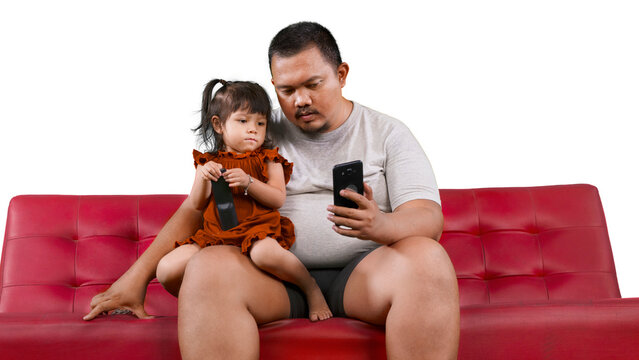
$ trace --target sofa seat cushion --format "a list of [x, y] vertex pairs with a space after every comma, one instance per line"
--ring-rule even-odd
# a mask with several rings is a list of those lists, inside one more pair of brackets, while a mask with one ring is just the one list
[[[2, 358], [13, 359], [91, 359], [95, 360], [132, 359], [179, 359], [177, 320], [175, 316], [159, 317], [148, 320], [141, 320], [129, 315], [114, 315], [107, 317], [102, 316], [88, 322], [82, 320], [82, 314], [66, 313], [1, 313], [0, 318], [0, 349], [2, 349]], [[292, 319], [273, 322], [260, 327], [261, 359], [283, 359], [288, 358], [321, 359], [333, 358], [337, 352], [340, 359], [385, 359], [384, 328], [373, 326], [356, 320], [340, 318], [333, 318], [313, 324], [308, 319]]]
[[627, 359], [636, 358], [639, 353], [639, 342], [637, 336], [639, 332], [639, 298], [625, 298], [576, 303], [558, 303], [534, 305], [526, 304], [482, 305], [461, 307], [461, 320], [460, 359], [612, 359]]

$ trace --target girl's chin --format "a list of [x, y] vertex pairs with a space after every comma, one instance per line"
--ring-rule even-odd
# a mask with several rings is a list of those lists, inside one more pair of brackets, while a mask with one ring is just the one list
[[244, 146], [238, 148], [236, 152], [235, 150], [234, 152], [239, 153], [244, 153], [256, 150], [260, 147], [258, 146]]

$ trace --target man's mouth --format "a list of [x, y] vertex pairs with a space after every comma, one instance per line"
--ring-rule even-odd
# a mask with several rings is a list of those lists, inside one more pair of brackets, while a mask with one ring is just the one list
[[302, 120], [303, 121], [308, 121], [312, 120], [313, 116], [313, 115], [318, 114], [315, 112], [310, 112], [306, 113], [298, 114], [296, 116], [297, 118]]
[[295, 115], [296, 118], [306, 122], [312, 120], [314, 115], [318, 114], [318, 112], [313, 109], [311, 109], [305, 108], [306, 111], [302, 111], [302, 109], [298, 110]]

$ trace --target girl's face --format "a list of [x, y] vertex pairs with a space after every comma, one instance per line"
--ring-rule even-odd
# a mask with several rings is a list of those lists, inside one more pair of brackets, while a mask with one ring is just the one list
[[266, 127], [267, 121], [265, 115], [254, 113], [250, 113], [245, 110], [239, 110], [232, 113], [222, 127], [219, 119], [216, 115], [212, 118], [214, 130], [222, 135], [225, 147], [225, 151], [229, 151], [237, 153], [243, 153], [258, 149], [264, 142], [266, 134]]

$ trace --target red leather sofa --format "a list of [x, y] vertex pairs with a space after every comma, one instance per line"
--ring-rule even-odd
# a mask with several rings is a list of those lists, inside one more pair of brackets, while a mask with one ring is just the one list
[[[639, 359], [639, 299], [621, 299], [603, 211], [597, 189], [589, 185], [563, 185], [542, 187], [441, 190], [445, 225], [441, 242], [450, 254], [459, 280], [461, 311], [460, 359]], [[131, 315], [116, 315], [85, 322], [81, 317], [89, 311], [90, 299], [118, 278], [150, 244], [163, 224], [184, 199], [185, 195], [87, 196], [26, 195], [14, 197], [9, 207], [0, 276], [0, 359], [179, 359], [176, 320], [177, 301], [155, 281], [149, 285], [145, 309], [158, 318], [140, 321]], [[384, 329], [351, 319], [335, 318], [317, 323], [302, 319], [279, 321], [260, 327], [261, 359], [385, 359]]]

